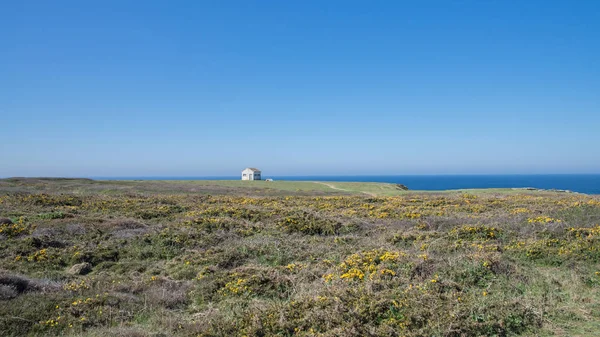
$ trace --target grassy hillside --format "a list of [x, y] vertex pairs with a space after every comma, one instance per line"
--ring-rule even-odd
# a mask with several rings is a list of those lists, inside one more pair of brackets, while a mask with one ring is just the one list
[[600, 336], [600, 196], [518, 191], [492, 191], [429, 193], [402, 192], [387, 184], [298, 182], [99, 182], [84, 180], [59, 180], [20, 179], [0, 181], [0, 289], [0, 336], [9, 336], [357, 336]]

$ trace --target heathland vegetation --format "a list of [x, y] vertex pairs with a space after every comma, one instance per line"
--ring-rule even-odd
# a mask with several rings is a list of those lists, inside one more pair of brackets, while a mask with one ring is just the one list
[[513, 335], [600, 336], [600, 196], [536, 191], [461, 191], [437, 193], [402, 191], [393, 185], [333, 185], [310, 183], [260, 182], [244, 185], [239, 182], [98, 182], [87, 180], [0, 179], [0, 335], [7, 336], [367, 336], [508, 336]]

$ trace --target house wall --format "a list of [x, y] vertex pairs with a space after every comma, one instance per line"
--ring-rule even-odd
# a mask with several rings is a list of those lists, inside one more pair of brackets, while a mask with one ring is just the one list
[[262, 180], [260, 171], [255, 173], [255, 172], [251, 170], [246, 170], [242, 171], [242, 180]]

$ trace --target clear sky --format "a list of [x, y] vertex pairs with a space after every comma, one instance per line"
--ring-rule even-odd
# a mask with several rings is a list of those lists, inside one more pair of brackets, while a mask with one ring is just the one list
[[236, 175], [246, 166], [260, 167], [265, 175], [357, 174], [600, 173], [600, 1], [499, 0], [495, 1], [311, 1], [64, 1], [0, 1], [0, 176], [171, 176]]

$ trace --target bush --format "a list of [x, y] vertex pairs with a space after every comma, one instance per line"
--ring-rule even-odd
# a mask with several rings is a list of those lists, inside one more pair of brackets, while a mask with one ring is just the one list
[[319, 217], [313, 214], [305, 212], [297, 213], [286, 217], [278, 222], [278, 226], [289, 233], [300, 233], [310, 235], [334, 235], [351, 232], [356, 227], [353, 225], [345, 225], [340, 221], [322, 217]]

